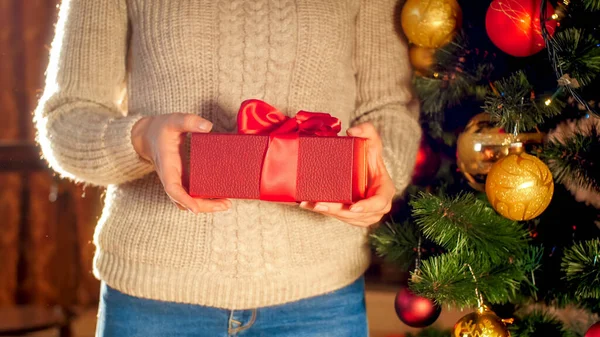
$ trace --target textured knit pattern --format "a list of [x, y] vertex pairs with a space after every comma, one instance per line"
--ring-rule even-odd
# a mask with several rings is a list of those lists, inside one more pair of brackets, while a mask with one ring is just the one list
[[378, 129], [384, 141], [384, 160], [400, 193], [409, 182], [421, 134], [416, 103], [410, 87], [411, 70], [407, 60], [406, 43], [397, 35], [395, 18], [396, 0], [185, 0], [63, 0], [47, 74], [47, 84], [36, 114], [39, 142], [50, 165], [63, 176], [90, 184], [107, 186], [105, 206], [93, 239], [97, 249], [94, 262], [95, 275], [120, 291], [140, 297], [234, 309], [242, 309], [280, 304], [329, 292], [350, 284], [367, 269], [370, 257], [366, 230], [297, 207], [259, 201], [234, 200], [232, 209], [223, 213], [194, 215], [177, 209], [166, 195], [151, 165], [139, 158], [130, 142], [131, 127], [142, 116], [181, 112], [196, 113], [214, 122], [214, 132], [236, 132], [236, 113], [243, 99], [263, 99], [290, 116], [301, 110], [331, 113], [342, 120], [344, 128], [359, 122], [372, 122]]

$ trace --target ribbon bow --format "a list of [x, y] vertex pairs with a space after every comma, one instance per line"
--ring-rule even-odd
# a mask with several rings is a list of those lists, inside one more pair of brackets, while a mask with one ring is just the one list
[[341, 129], [341, 124], [340, 120], [326, 113], [300, 111], [293, 117], [288, 117], [270, 105], [260, 100], [252, 99], [243, 102], [238, 113], [238, 133], [245, 134], [269, 135], [269, 141], [262, 168], [260, 186], [260, 200], [292, 202], [296, 200], [299, 146], [299, 136], [337, 136]]
[[248, 100], [243, 102], [238, 113], [238, 132], [244, 134], [285, 134], [298, 133], [299, 135], [330, 136], [336, 136], [341, 130], [341, 121], [327, 113], [300, 111], [293, 117], [287, 117], [275, 108], [268, 104], [260, 100]]

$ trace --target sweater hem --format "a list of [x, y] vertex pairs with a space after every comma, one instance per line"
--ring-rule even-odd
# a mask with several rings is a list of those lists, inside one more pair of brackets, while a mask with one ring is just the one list
[[131, 296], [162, 301], [200, 305], [231, 310], [244, 310], [279, 305], [333, 292], [350, 284], [363, 275], [370, 263], [370, 250], [361, 248], [345, 259], [333, 263], [326, 259], [328, 268], [315, 265], [302, 268], [286, 269], [284, 274], [280, 273], [266, 277], [244, 276], [232, 277], [189, 268], [181, 269], [149, 265], [135, 261], [131, 261], [105, 251], [98, 251], [94, 259], [94, 275], [111, 287]]

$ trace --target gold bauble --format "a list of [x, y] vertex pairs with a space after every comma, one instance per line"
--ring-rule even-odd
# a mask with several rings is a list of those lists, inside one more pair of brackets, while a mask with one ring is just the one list
[[510, 322], [512, 320], [504, 320], [500, 318], [493, 312], [486, 308], [482, 308], [463, 317], [454, 325], [454, 337], [510, 337], [510, 333], [505, 324], [506, 321]]
[[507, 155], [493, 165], [486, 179], [486, 194], [489, 201], [495, 210], [506, 218], [517, 221], [530, 220], [540, 215], [547, 207], [551, 201], [554, 189], [553, 179], [550, 171], [546, 164], [536, 157], [525, 153]]
[[438, 48], [450, 42], [454, 37], [458, 28], [462, 22], [462, 12], [460, 7], [456, 0], [407, 0], [402, 9], [401, 16], [401, 23], [403, 30], [409, 41], [418, 46], [430, 48]]
[[409, 59], [411, 64], [416, 71], [420, 74], [425, 74], [431, 72], [431, 67], [434, 63], [434, 59], [435, 49], [423, 47], [412, 45], [409, 50]]
[[543, 140], [545, 134], [539, 133], [523, 133], [516, 135], [504, 132], [501, 128], [495, 127], [491, 121], [491, 117], [489, 113], [480, 113], [472, 118], [468, 123], [464, 131], [459, 136], [457, 140], [457, 164], [459, 169], [463, 174], [472, 188], [481, 192], [485, 191], [485, 182], [486, 176], [495, 162], [509, 154], [523, 152], [526, 144], [540, 144]]

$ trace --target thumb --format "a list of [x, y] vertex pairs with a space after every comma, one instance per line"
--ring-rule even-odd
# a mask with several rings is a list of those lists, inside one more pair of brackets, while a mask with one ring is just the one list
[[374, 177], [383, 174], [382, 167], [385, 168], [382, 157], [383, 155], [383, 145], [378, 130], [372, 123], [366, 122], [354, 126], [347, 131], [349, 136], [367, 138], [367, 163], [369, 170], [369, 176]]
[[347, 130], [349, 136], [365, 138], [369, 139], [370, 148], [372, 146], [375, 150], [380, 151], [382, 146], [381, 138], [377, 129], [372, 123], [366, 122], [368, 123], [364, 123], [356, 125]]
[[199, 116], [194, 114], [189, 114], [179, 113], [173, 115], [173, 119], [171, 125], [175, 131], [184, 132], [210, 132], [213, 126], [211, 122]]

